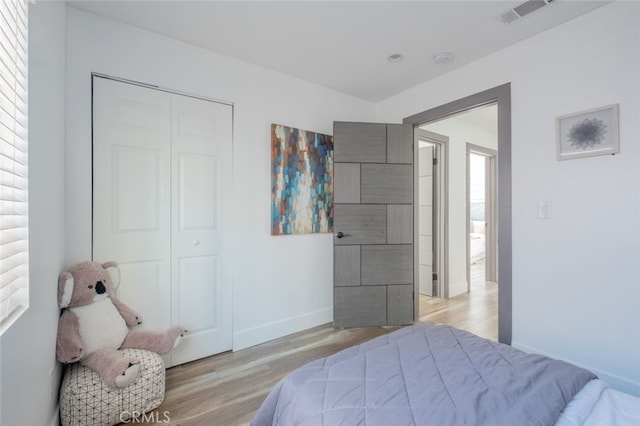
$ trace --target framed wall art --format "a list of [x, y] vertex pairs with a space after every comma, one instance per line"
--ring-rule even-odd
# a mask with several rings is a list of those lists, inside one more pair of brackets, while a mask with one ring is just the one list
[[557, 149], [557, 159], [562, 160], [610, 154], [615, 154], [619, 152], [618, 118], [618, 105], [614, 104], [598, 108], [556, 117]]
[[271, 225], [271, 235], [280, 235], [320, 233], [333, 232], [333, 141], [331, 136], [272, 123], [271, 128], [272, 192]]

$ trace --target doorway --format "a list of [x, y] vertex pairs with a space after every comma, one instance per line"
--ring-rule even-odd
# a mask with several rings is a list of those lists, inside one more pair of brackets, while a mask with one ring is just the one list
[[[477, 261], [480, 255], [484, 260], [484, 239], [485, 229], [475, 233], [470, 241], [469, 211], [470, 207], [469, 200], [470, 191], [469, 178], [469, 142], [473, 142], [477, 152], [494, 152], [497, 147], [496, 120], [497, 105], [493, 104], [479, 106], [439, 120], [421, 125], [418, 131], [428, 130], [444, 136], [449, 146], [448, 162], [436, 166], [444, 171], [448, 184], [447, 189], [435, 187], [434, 193], [440, 191], [444, 193], [442, 199], [448, 201], [448, 210], [444, 213], [447, 220], [433, 226], [444, 226], [448, 232], [446, 250], [434, 246], [434, 255], [447, 258], [446, 278], [441, 284], [442, 290], [437, 296], [448, 299], [470, 291], [470, 249], [482, 249], [480, 253], [474, 253]], [[484, 215], [484, 201], [485, 197], [484, 193], [479, 198], [483, 199], [482, 212]], [[494, 226], [486, 227], [486, 231], [494, 232]], [[477, 210], [479, 206], [476, 201], [473, 206]], [[486, 261], [495, 261], [495, 255]], [[487, 178], [489, 184], [496, 183]], [[475, 227], [480, 227], [480, 223], [475, 223]], [[482, 175], [482, 182], [486, 181]]]
[[[496, 87], [405, 118], [404, 123], [411, 124], [416, 128], [423, 128], [425, 124], [439, 122], [476, 108], [495, 104], [497, 121], [497, 150], [500, 154], [496, 159], [496, 193], [500, 195], [496, 202], [497, 207], [496, 252], [497, 273], [500, 277], [500, 283], [498, 289], [498, 338], [501, 343], [511, 344], [512, 309], [511, 296], [512, 285], [511, 280], [512, 275], [511, 256], [511, 154], [510, 91], [509, 83]], [[456, 281], [456, 277], [448, 276], [450, 296], [452, 292], [452, 282], [454, 292], [458, 284], [465, 292], [468, 281], [465, 276]], [[462, 230], [456, 229], [462, 233], [462, 240], [467, 241], [467, 226], [462, 225]], [[456, 215], [462, 215], [462, 220], [466, 220], [466, 214], [467, 208], [463, 207], [461, 212], [458, 208]], [[450, 225], [448, 239], [452, 240], [454, 227]], [[453, 214], [453, 206], [449, 205], [450, 218]], [[464, 145], [458, 148], [464, 153], [467, 149]], [[450, 170], [448, 176], [455, 176], [454, 170]], [[452, 254], [451, 246], [445, 256]], [[465, 261], [467, 256], [463, 250], [462, 257]], [[454, 269], [449, 265], [449, 271], [454, 273]], [[466, 176], [463, 168], [460, 176]], [[462, 273], [466, 272], [467, 268], [463, 266]], [[416, 298], [416, 307], [420, 299]], [[450, 145], [450, 150], [455, 149]], [[449, 189], [451, 193], [451, 181]]]

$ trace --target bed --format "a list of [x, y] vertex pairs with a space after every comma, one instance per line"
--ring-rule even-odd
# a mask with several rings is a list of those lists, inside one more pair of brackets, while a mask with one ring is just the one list
[[252, 426], [277, 425], [365, 425], [369, 426], [432, 425], [636, 425], [640, 424], [640, 399], [610, 389], [591, 372], [565, 362], [523, 352], [509, 346], [488, 340], [449, 326], [418, 323], [312, 362], [288, 374], [271, 390], [252, 420]]

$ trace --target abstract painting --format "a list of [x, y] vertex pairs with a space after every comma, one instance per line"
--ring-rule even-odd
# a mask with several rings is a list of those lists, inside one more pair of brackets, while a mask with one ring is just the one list
[[557, 159], [561, 160], [607, 154], [615, 154], [619, 152], [618, 131], [618, 108], [615, 104], [607, 106], [562, 116], [556, 118], [557, 144]]
[[282, 235], [324, 233], [333, 232], [333, 141], [331, 136], [276, 124], [271, 124], [272, 190], [271, 235]]

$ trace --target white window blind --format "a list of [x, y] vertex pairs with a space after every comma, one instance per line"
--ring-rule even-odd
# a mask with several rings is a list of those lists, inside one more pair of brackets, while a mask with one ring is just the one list
[[0, 332], [4, 331], [28, 306], [29, 267], [28, 256], [27, 135], [27, 5], [24, 0], [2, 0], [0, 4]]

